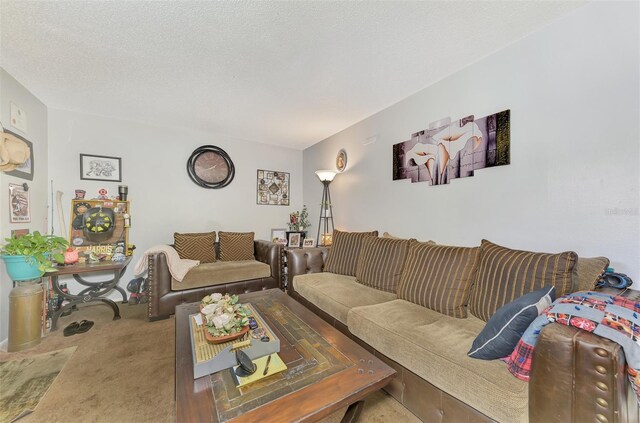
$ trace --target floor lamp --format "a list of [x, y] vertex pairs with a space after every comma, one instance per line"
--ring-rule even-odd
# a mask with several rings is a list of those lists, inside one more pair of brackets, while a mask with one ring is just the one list
[[323, 191], [317, 237], [318, 246], [330, 246], [332, 243], [332, 237], [334, 226], [331, 200], [329, 186], [331, 182], [334, 178], [337, 172], [329, 170], [319, 170], [315, 172], [320, 181], [323, 183]]

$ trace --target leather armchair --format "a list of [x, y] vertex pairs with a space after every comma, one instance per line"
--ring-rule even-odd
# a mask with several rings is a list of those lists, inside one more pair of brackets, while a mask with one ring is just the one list
[[152, 321], [164, 319], [175, 313], [175, 306], [183, 303], [200, 301], [204, 296], [213, 293], [220, 293], [239, 294], [275, 288], [283, 289], [281, 273], [281, 246], [268, 241], [254, 240], [254, 252], [256, 260], [269, 265], [271, 269], [271, 277], [261, 278], [178, 291], [171, 291], [171, 276], [167, 263], [166, 256], [162, 253], [151, 254], [148, 258], [148, 278], [149, 290], [148, 319]]

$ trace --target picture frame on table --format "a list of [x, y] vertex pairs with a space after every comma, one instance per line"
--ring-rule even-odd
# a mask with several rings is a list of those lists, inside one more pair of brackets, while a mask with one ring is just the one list
[[104, 156], [84, 154], [80, 153], [80, 179], [83, 180], [108, 181], [113, 182], [121, 182], [122, 178], [121, 157]]
[[288, 247], [300, 247], [301, 243], [301, 234], [298, 232], [293, 232], [289, 234], [288, 243]]
[[287, 232], [285, 228], [274, 228], [276, 229], [271, 229], [271, 241], [277, 244], [284, 245], [286, 246], [288, 243], [287, 235], [286, 232]]
[[303, 241], [303, 248], [313, 248], [316, 246], [315, 243], [315, 238], [305, 238]]

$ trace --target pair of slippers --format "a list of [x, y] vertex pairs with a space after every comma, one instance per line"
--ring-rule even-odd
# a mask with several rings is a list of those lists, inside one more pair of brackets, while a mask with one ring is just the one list
[[66, 327], [63, 332], [65, 337], [87, 332], [94, 325], [93, 321], [83, 320], [80, 322], [73, 322]]

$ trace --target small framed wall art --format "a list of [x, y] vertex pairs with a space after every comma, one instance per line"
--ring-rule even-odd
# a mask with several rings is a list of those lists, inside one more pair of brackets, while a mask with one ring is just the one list
[[336, 157], [336, 168], [338, 172], [342, 172], [346, 169], [347, 163], [347, 154], [345, 149], [340, 149]]
[[121, 182], [122, 178], [121, 163], [121, 158], [117, 157], [80, 154], [80, 179], [83, 180], [109, 181], [114, 182]]
[[25, 189], [26, 184], [22, 185], [16, 184], [9, 184], [10, 223], [27, 223], [31, 222], [30, 213], [30, 201], [28, 189]]
[[286, 172], [266, 170], [257, 169], [257, 205], [276, 205], [289, 206], [290, 202], [290, 174]]
[[[2, 139], [0, 142], [3, 146], [0, 150], [4, 150], [5, 154], [2, 158], [7, 160], [0, 160], [1, 164], [0, 169], [9, 175], [28, 180], [33, 180], [34, 174], [34, 161], [33, 144], [25, 138], [18, 134], [7, 130], [3, 130], [0, 124], [0, 132]], [[20, 157], [19, 164], [15, 164], [14, 160]], [[23, 157], [27, 157], [25, 161]]]
[[305, 238], [303, 242], [303, 248], [311, 248], [315, 247], [315, 238]]

